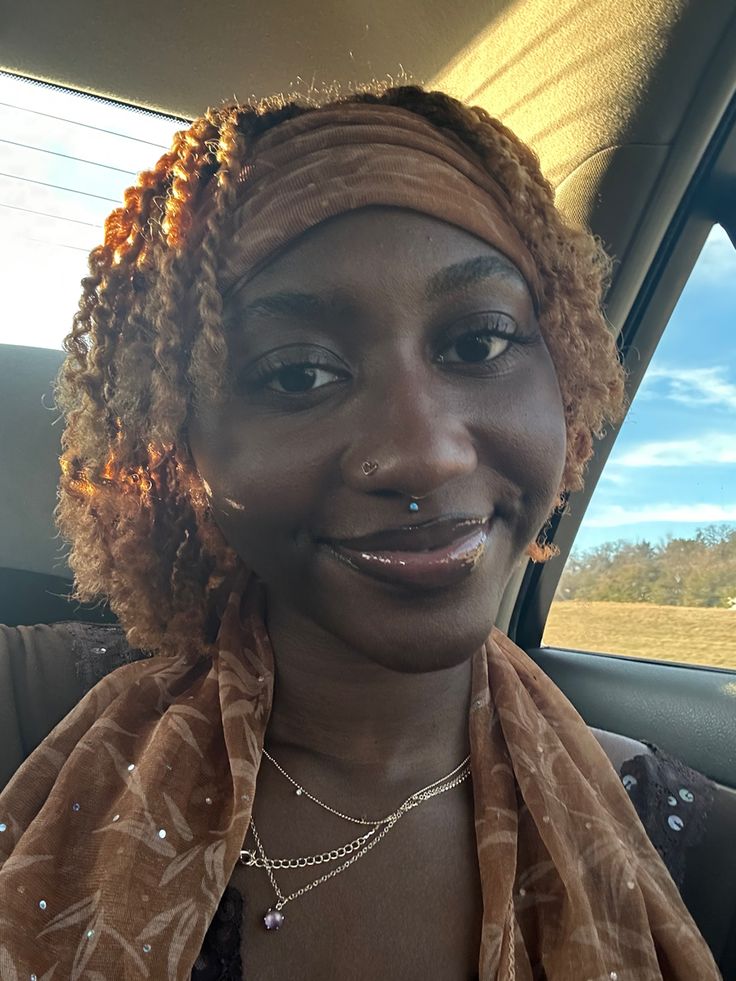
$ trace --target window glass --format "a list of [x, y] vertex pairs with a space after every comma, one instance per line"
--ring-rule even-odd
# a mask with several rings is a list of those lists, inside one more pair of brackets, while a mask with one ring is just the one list
[[174, 133], [185, 124], [178, 120], [118, 105], [0, 73], [0, 242], [3, 307], [0, 322], [0, 343], [59, 348], [71, 325], [81, 291], [80, 281], [87, 273], [86, 254], [102, 241], [104, 217], [122, 202], [123, 190], [134, 183], [137, 171], [150, 167], [169, 146]]
[[589, 506], [564, 571], [547, 621], [543, 641], [546, 645], [736, 668], [736, 331], [736, 253], [722, 227], [714, 226], [693, 270], [630, 409]]

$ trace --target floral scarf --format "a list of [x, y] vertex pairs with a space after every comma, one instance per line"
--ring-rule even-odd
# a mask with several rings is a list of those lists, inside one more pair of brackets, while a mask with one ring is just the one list
[[[25, 761], [0, 796], [0, 981], [135, 981], [148, 978], [186, 981], [246, 839], [273, 690], [274, 658], [257, 600], [240, 588], [232, 592], [221, 625], [216, 656], [193, 663], [159, 656], [119, 667], [96, 685]], [[496, 630], [474, 658], [469, 724], [476, 833], [483, 902], [480, 981], [585, 981], [707, 981], [721, 977], [671, 878], [648, 839], [612, 766], [576, 710], [527, 655]]]

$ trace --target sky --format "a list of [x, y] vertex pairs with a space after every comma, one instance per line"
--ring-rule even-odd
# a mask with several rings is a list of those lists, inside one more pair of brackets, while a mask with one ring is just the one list
[[[141, 169], [148, 169], [168, 146], [181, 121], [158, 117], [29, 83], [0, 73], [0, 284], [3, 301], [0, 323], [0, 343], [59, 348], [76, 309], [88, 251], [101, 241], [103, 220]], [[616, 539], [658, 541], [669, 535], [692, 536], [699, 526], [736, 522], [736, 252], [721, 227], [714, 227], [678, 303], [620, 433], [577, 537], [576, 551]]]
[[736, 524], [736, 279], [736, 252], [722, 228], [714, 227], [682, 293], [628, 413], [589, 506], [576, 541], [577, 550], [615, 539], [659, 541], [668, 535], [691, 537], [698, 528], [709, 524]]

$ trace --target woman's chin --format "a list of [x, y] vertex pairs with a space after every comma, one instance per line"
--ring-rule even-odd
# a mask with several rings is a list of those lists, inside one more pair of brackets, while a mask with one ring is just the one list
[[301, 632], [301, 643], [330, 645], [330, 637], [346, 650], [398, 672], [419, 672], [449, 669], [466, 661], [484, 644], [494, 624], [506, 584], [523, 551], [517, 542], [526, 540], [518, 528], [503, 520], [491, 520], [476, 555], [477, 542], [460, 543], [449, 556], [449, 574], [442, 573], [443, 555], [427, 553], [410, 567], [406, 576], [381, 568], [381, 561], [357, 561], [329, 545], [320, 545], [303, 537], [294, 550], [294, 539], [284, 540], [272, 551], [250, 556], [249, 567], [256, 569], [267, 590], [269, 629], [275, 618], [287, 633]]
[[323, 628], [366, 657], [391, 669], [403, 672], [418, 672], [440, 670], [453, 667], [467, 660], [484, 643], [492, 628], [507, 578], [498, 575], [499, 565], [488, 556], [468, 574], [444, 585], [419, 588], [370, 576], [357, 569], [352, 569], [337, 559], [325, 555], [320, 561], [319, 574], [311, 577], [307, 609], [301, 608]]

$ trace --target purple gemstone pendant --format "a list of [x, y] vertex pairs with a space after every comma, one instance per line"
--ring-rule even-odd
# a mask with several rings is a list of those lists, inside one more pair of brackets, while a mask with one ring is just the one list
[[267, 930], [278, 930], [283, 925], [284, 919], [284, 914], [279, 910], [271, 908], [266, 913], [263, 918], [265, 926]]

